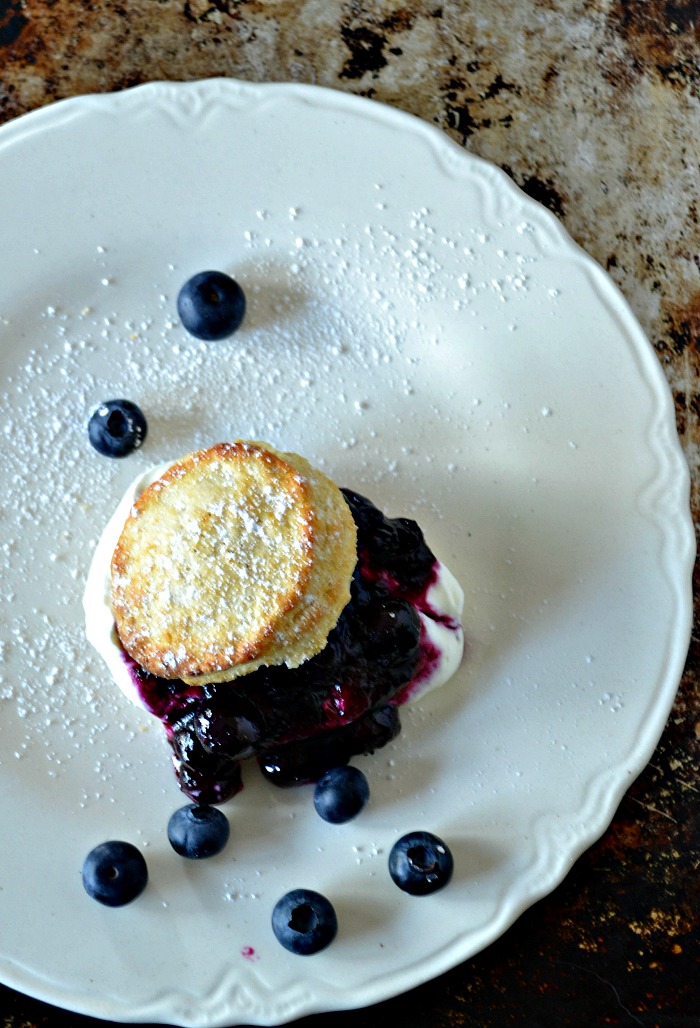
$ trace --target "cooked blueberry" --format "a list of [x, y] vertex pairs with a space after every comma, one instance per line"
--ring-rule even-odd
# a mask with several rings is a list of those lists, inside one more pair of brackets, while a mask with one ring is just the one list
[[395, 542], [399, 550], [404, 553], [417, 553], [425, 544], [425, 539], [422, 530], [415, 520], [410, 519], [403, 517], [392, 518], [392, 524]]
[[244, 318], [246, 306], [245, 294], [237, 281], [223, 272], [210, 270], [199, 273], [190, 278], [181, 288], [177, 301], [177, 310], [183, 326], [189, 333], [197, 338], [210, 341], [222, 339], [229, 336], [238, 329]]
[[[403, 671], [405, 665], [412, 669], [417, 659], [420, 643], [421, 622], [415, 607], [407, 601], [400, 599], [388, 598], [371, 601], [360, 610], [366, 637], [365, 654], [384, 668], [398, 667]], [[410, 671], [403, 678], [410, 677]]]
[[354, 491], [343, 487], [341, 490], [347, 502], [356, 525], [358, 534], [358, 549], [363, 550], [381, 534], [386, 522], [385, 516], [369, 499]]
[[396, 885], [404, 891], [412, 895], [424, 895], [437, 891], [449, 883], [453, 872], [453, 857], [447, 845], [439, 838], [430, 832], [416, 831], [405, 834], [392, 847], [389, 858], [389, 872]]
[[387, 518], [369, 499], [344, 487], [342, 491], [349, 506], [357, 528], [358, 548], [362, 564], [365, 560], [373, 572], [372, 577], [386, 575], [400, 583], [403, 589], [412, 593], [419, 592], [428, 585], [435, 562], [435, 557], [425, 541], [422, 531], [416, 522], [407, 518]]
[[213, 703], [203, 705], [198, 712], [195, 725], [196, 735], [206, 753], [221, 754], [241, 760], [254, 755], [261, 736], [262, 727], [257, 716], [257, 712], [244, 694], [239, 700], [238, 709], [221, 712]]
[[226, 815], [220, 810], [213, 806], [197, 804], [191, 804], [175, 810], [169, 820], [167, 830], [169, 840], [174, 850], [180, 855], [189, 859], [203, 859], [219, 854], [229, 840], [230, 828]]
[[238, 793], [243, 787], [240, 763], [235, 760], [210, 758], [205, 752], [194, 755], [191, 762], [183, 760], [173, 751], [172, 758], [173, 766], [181, 791], [195, 803], [199, 805], [207, 805], [222, 804]]
[[329, 769], [348, 761], [352, 754], [352, 740], [351, 731], [354, 726], [350, 725], [345, 727], [327, 730], [311, 738], [289, 742], [259, 756], [258, 763], [264, 777], [278, 787], [284, 788], [314, 783]]
[[276, 904], [272, 913], [272, 926], [274, 934], [283, 947], [293, 953], [300, 955], [311, 955], [327, 947], [335, 938], [337, 931], [337, 918], [334, 908], [327, 898], [315, 891], [303, 888], [299, 888], [286, 893]]
[[88, 423], [88, 434], [91, 445], [102, 455], [114, 458], [118, 458], [126, 456], [142, 445], [147, 433], [147, 422], [140, 408], [131, 401], [124, 399], [115, 399], [100, 404], [93, 412]]
[[366, 777], [360, 769], [350, 765], [345, 765], [328, 770], [317, 782], [314, 791], [314, 805], [317, 812], [324, 820], [334, 824], [340, 824], [349, 821], [358, 815], [369, 799], [369, 787]]
[[370, 711], [364, 718], [360, 719], [351, 726], [354, 745], [353, 753], [371, 754], [376, 750], [386, 745], [399, 735], [401, 728], [398, 708], [394, 705], [388, 704]]
[[148, 873], [145, 860], [141, 852], [131, 843], [115, 840], [111, 840], [98, 845], [89, 853], [84, 862], [82, 870], [82, 879], [85, 890], [93, 898], [105, 905], [115, 907], [126, 905], [140, 895], [148, 882]]

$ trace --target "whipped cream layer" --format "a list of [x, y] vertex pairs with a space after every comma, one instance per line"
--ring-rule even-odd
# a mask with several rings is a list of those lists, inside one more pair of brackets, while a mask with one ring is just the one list
[[[145, 707], [126, 660], [124, 651], [117, 635], [111, 604], [111, 560], [124, 525], [133, 505], [144, 490], [171, 466], [168, 462], [137, 476], [127, 489], [97, 543], [87, 577], [83, 600], [87, 638], [105, 662], [114, 681], [125, 696], [136, 705]], [[416, 676], [401, 692], [401, 702], [412, 702], [429, 691], [442, 685], [455, 673], [461, 661], [464, 647], [464, 637], [461, 622], [464, 599], [463, 591], [454, 576], [444, 564], [436, 560], [432, 582], [416, 606], [423, 626], [423, 658]]]

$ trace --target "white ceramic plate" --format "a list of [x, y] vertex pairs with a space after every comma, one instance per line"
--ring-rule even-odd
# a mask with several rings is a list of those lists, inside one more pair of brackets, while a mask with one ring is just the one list
[[[371, 1004], [438, 975], [492, 942], [528, 906], [559, 883], [574, 860], [606, 828], [625, 789], [651, 756], [674, 698], [688, 644], [693, 536], [688, 508], [688, 475], [676, 434], [671, 397], [656, 358], [617, 289], [546, 211], [521, 194], [499, 170], [475, 159], [430, 126], [380, 105], [316, 88], [213, 80], [189, 85], [153, 84], [115, 95], [74, 99], [23, 117], [0, 130], [0, 336], [3, 511], [0, 556], [3, 600], [1, 710], [0, 973], [5, 983], [59, 1005], [109, 1019], [199, 1026], [280, 1023], [307, 1013]], [[392, 513], [414, 516], [465, 588], [468, 655], [453, 682], [406, 714], [398, 742], [359, 762], [370, 778], [373, 802], [354, 823], [334, 828], [314, 815], [309, 789], [278, 791], [249, 768], [244, 791], [229, 804], [232, 844], [211, 862], [182, 862], [170, 849], [164, 831], [170, 812], [181, 803], [159, 726], [117, 694], [83, 636], [81, 595], [92, 548], [121, 491], [137, 471], [200, 446], [243, 435], [300, 451]], [[187, 276], [208, 266], [232, 271], [249, 293], [247, 323], [229, 342], [205, 345], [187, 337], [175, 318], [176, 293]], [[276, 943], [269, 926], [271, 907], [283, 892], [298, 885], [317, 888], [335, 902], [341, 927], [333, 946], [312, 958], [293, 957]], [[144, 847], [151, 883], [139, 901], [119, 910], [104, 909], [81, 890], [83, 856], [98, 841], [117, 836]], [[389, 848], [404, 830], [432, 829], [452, 845], [457, 871], [447, 891], [415, 900], [395, 889], [386, 870]], [[123, 395], [141, 404], [151, 427], [143, 450], [121, 462], [100, 458], [88, 445], [84, 422], [96, 403]]]

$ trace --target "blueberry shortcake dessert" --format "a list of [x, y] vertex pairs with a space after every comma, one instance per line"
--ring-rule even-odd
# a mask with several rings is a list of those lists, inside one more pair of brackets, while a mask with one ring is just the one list
[[446, 567], [434, 557], [414, 520], [387, 517], [363, 495], [339, 487], [302, 457], [248, 440], [201, 449], [134, 481], [98, 542], [88, 577], [84, 600], [87, 633], [124, 693], [162, 721], [180, 789], [196, 803], [218, 804], [241, 789], [241, 766], [254, 758], [267, 778], [283, 786], [317, 781], [328, 769], [345, 765], [354, 755], [372, 752], [398, 736], [400, 706], [450, 677], [460, 662], [463, 648], [461, 588]]

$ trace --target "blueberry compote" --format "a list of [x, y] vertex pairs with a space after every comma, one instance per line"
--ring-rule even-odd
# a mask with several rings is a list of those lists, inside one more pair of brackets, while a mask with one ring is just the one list
[[431, 613], [425, 597], [439, 567], [416, 522], [403, 518], [389, 519], [367, 499], [349, 490], [343, 490], [357, 527], [358, 559], [351, 586], [351, 599], [320, 653], [292, 670], [285, 665], [264, 667], [233, 682], [198, 686], [157, 678], [129, 661], [131, 674], [145, 707], [164, 724], [180, 789], [196, 803], [222, 803], [241, 789], [241, 762], [255, 756], [264, 776], [281, 787], [316, 781], [326, 769], [346, 764], [354, 754], [369, 753], [385, 745], [400, 732], [398, 706], [407, 699], [414, 684], [426, 675], [439, 654], [433, 653], [417, 611]]

